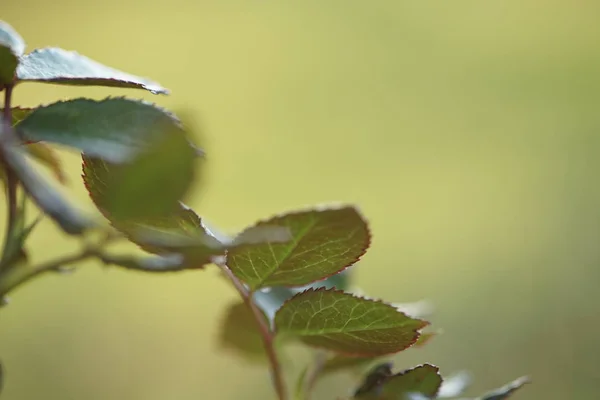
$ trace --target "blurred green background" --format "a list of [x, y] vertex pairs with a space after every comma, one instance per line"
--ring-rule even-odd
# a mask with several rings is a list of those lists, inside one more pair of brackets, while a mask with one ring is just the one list
[[[356, 282], [370, 295], [401, 302], [430, 298], [438, 308], [432, 322], [446, 332], [425, 348], [397, 355], [398, 367], [427, 362], [437, 363], [445, 374], [464, 369], [473, 371], [475, 380], [473, 395], [527, 373], [535, 382], [514, 397], [521, 399], [596, 399], [600, 388], [600, 319], [599, 304], [600, 184], [597, 179], [600, 166], [600, 3], [588, 0], [428, 1], [306, 0], [302, 1], [246, 0], [128, 0], [82, 1], [4, 0], [0, 17], [13, 25], [27, 39], [29, 49], [51, 45], [72, 49], [116, 68], [154, 79], [172, 90], [170, 97], [154, 97], [140, 91], [72, 88], [29, 84], [17, 88], [15, 102], [29, 106], [77, 96], [105, 97], [110, 94], [146, 98], [166, 107], [193, 112], [209, 157], [204, 185], [196, 185], [191, 204], [214, 224], [231, 233], [273, 213], [333, 201], [356, 203], [370, 220], [374, 236], [372, 248], [356, 270]], [[267, 369], [215, 348], [219, 318], [236, 294], [211, 270], [158, 277], [88, 264], [70, 276], [48, 275], [20, 288], [11, 296], [11, 305], [0, 312], [0, 356], [7, 369], [5, 400], [272, 399]], [[63, 237], [46, 221], [31, 242], [34, 262], [76, 249], [77, 243]], [[319, 384], [316, 399], [332, 399], [356, 384], [351, 376], [341, 374]], [[79, 179], [79, 158], [68, 156], [70, 183], [84, 207], [92, 208]], [[297, 356], [293, 368], [302, 367], [306, 357]]]

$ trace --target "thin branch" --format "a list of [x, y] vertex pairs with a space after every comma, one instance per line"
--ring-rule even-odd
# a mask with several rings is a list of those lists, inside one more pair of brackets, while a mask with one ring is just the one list
[[271, 372], [274, 386], [278, 396], [279, 400], [288, 400], [287, 392], [283, 377], [283, 371], [277, 355], [274, 343], [274, 335], [267, 323], [262, 313], [258, 308], [252, 299], [252, 293], [248, 291], [241, 281], [237, 278], [225, 264], [219, 262], [219, 266], [232, 283], [253, 315], [263, 340], [264, 347], [270, 362]]
[[10, 268], [0, 275], [0, 298], [1, 298], [17, 287], [35, 277], [43, 273], [52, 271], [54, 272], [59, 271], [61, 267], [76, 262], [85, 260], [97, 256], [97, 250], [91, 249], [86, 249], [77, 254], [63, 257], [43, 263], [39, 265], [30, 267], [23, 265], [18, 268]]

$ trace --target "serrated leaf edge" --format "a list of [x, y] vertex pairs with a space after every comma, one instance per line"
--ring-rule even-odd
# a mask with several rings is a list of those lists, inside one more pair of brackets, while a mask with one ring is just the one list
[[273, 319], [273, 324], [275, 327], [274, 333], [277, 334], [278, 330], [275, 321], [277, 315], [286, 305], [297, 297], [310, 292], [329, 292], [341, 294], [357, 299], [384, 305], [391, 308], [396, 312], [408, 318], [421, 322], [422, 326], [414, 329], [416, 334], [409, 345], [400, 350], [387, 353], [370, 353], [337, 351], [333, 351], [324, 346], [320, 346], [306, 343], [306, 345], [310, 347], [327, 351], [344, 356], [361, 358], [372, 357], [384, 357], [404, 351], [414, 346], [421, 334], [422, 329], [430, 325], [431, 322], [411, 317], [400, 311], [388, 303], [380, 299], [376, 299], [372, 298], [368, 299], [334, 288], [318, 287], [320, 288], [310, 288], [298, 293], [286, 300], [278, 310], [277, 310]]

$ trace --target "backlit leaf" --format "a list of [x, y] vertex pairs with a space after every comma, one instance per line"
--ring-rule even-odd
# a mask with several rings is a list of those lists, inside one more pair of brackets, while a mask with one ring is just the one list
[[243, 302], [237, 302], [230, 305], [226, 311], [225, 317], [221, 323], [219, 334], [219, 341], [221, 348], [233, 351], [247, 359], [257, 361], [262, 361], [266, 360], [266, 356], [262, 339], [255, 320], [248, 308]]
[[101, 101], [80, 98], [66, 101], [62, 101], [39, 107], [28, 113], [24, 117], [15, 127], [24, 140], [52, 142], [76, 148], [91, 157], [100, 157], [108, 162], [121, 164], [130, 160], [144, 150], [162, 140], [168, 135], [181, 130], [180, 123], [173, 115], [158, 107], [146, 102], [121, 98], [109, 98]]
[[501, 400], [506, 399], [512, 396], [515, 392], [521, 388], [526, 384], [530, 383], [529, 377], [521, 377], [496, 390], [491, 391], [477, 399], [480, 400]]
[[6, 84], [12, 83], [19, 63], [19, 58], [23, 53], [25, 47], [25, 43], [19, 34], [10, 25], [3, 21], [0, 21], [0, 89]]
[[293, 239], [286, 243], [267, 243], [237, 247], [228, 253], [227, 264], [238, 278], [247, 283], [252, 290], [270, 286], [301, 286], [329, 277], [355, 263], [364, 254], [370, 243], [370, 234], [366, 223], [357, 210], [350, 206], [336, 209], [315, 210], [293, 213], [275, 217], [267, 221], [260, 222], [256, 226], [279, 226], [289, 228]]
[[409, 400], [412, 398], [431, 398], [435, 397], [442, 383], [442, 379], [439, 373], [439, 369], [434, 365], [426, 364], [385, 378], [377, 385], [370, 390], [355, 395], [355, 399], [366, 400]]
[[57, 84], [91, 86], [101, 86], [144, 89], [156, 94], [168, 94], [168, 90], [158, 84], [146, 78], [138, 77], [101, 64], [74, 51], [69, 51], [59, 48], [44, 48], [35, 50], [23, 57], [17, 69], [17, 77], [19, 81], [31, 81]]
[[296, 295], [284, 304], [275, 316], [275, 325], [278, 333], [296, 336], [306, 344], [341, 353], [362, 356], [377, 356], [399, 352], [414, 344], [419, 335], [419, 330], [428, 325], [426, 321], [411, 318], [400, 312], [391, 305], [378, 301], [364, 299], [333, 289], [310, 289]]

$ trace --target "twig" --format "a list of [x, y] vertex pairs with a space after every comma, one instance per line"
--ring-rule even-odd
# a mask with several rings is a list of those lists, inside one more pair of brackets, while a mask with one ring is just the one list
[[283, 371], [276, 352], [274, 344], [274, 335], [270, 328], [266, 322], [264, 316], [252, 299], [252, 294], [224, 263], [219, 263], [218, 265], [230, 280], [253, 315], [263, 340], [264, 347], [270, 362], [271, 372], [274, 386], [278, 396], [279, 400], [288, 400], [287, 392], [283, 377]]

